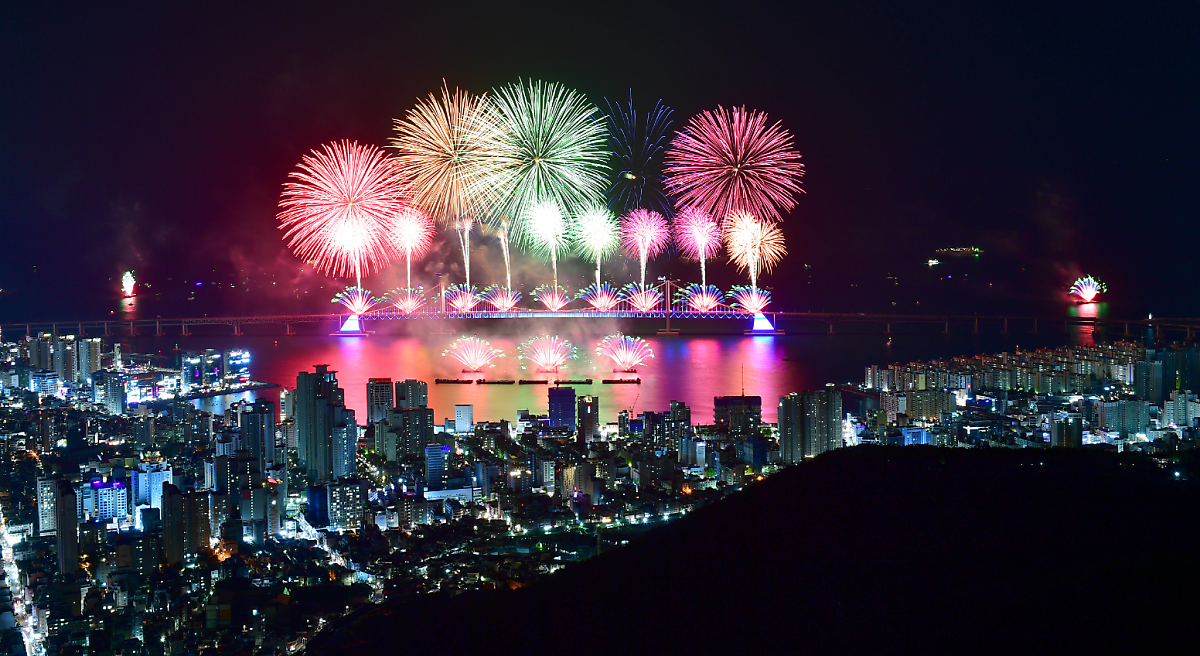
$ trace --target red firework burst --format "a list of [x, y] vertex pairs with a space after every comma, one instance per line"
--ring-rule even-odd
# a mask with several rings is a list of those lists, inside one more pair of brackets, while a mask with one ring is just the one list
[[323, 146], [303, 157], [297, 171], [290, 174], [294, 181], [285, 184], [278, 217], [289, 246], [303, 260], [313, 262], [318, 270], [333, 276], [360, 277], [387, 265], [398, 253], [390, 233], [393, 219], [410, 207], [408, 189], [384, 152], [372, 146], [361, 146], [355, 142], [343, 141]]
[[549, 285], [542, 285], [535, 289], [533, 296], [549, 310], [553, 312], [559, 311], [569, 303], [570, 299], [561, 288]]
[[494, 307], [497, 312], [511, 312], [523, 296], [519, 293], [499, 286], [492, 286], [485, 290], [481, 296], [483, 300]]
[[431, 247], [435, 233], [435, 227], [432, 219], [427, 215], [414, 207], [408, 207], [393, 218], [390, 233], [396, 250], [405, 257], [406, 265], [407, 284], [411, 287], [411, 262], [424, 256]]
[[644, 287], [631, 284], [629, 290], [626, 294], [626, 298], [636, 311], [642, 313], [649, 313], [656, 310], [663, 297], [657, 288], [653, 287]]
[[676, 295], [676, 300], [685, 304], [695, 312], [704, 313], [711, 312], [720, 305], [723, 295], [721, 291], [715, 286], [693, 284]]
[[734, 301], [734, 305], [741, 308], [746, 312], [753, 314], [761, 314], [770, 301], [770, 293], [763, 290], [751, 287], [739, 286], [732, 289], [729, 296]]
[[648, 259], [661, 253], [668, 243], [670, 236], [669, 226], [665, 218], [657, 212], [644, 209], [636, 209], [621, 218], [621, 229], [622, 247], [628, 256], [639, 258], [641, 274], [640, 285], [645, 286], [645, 272]]
[[479, 296], [475, 287], [463, 284], [452, 286], [446, 290], [446, 300], [457, 313], [464, 314], [471, 312], [480, 300]]
[[579, 293], [579, 298], [581, 298], [590, 305], [597, 311], [606, 312], [613, 310], [623, 298], [622, 292], [615, 289], [607, 283], [603, 283], [599, 285], [591, 285]]
[[395, 290], [388, 295], [388, 298], [394, 307], [406, 315], [412, 314], [419, 310], [424, 304], [425, 300], [421, 292], [421, 287], [413, 289], [405, 289]]
[[719, 106], [716, 110], [702, 112], [691, 119], [671, 143], [665, 157], [667, 183], [680, 203], [701, 208], [719, 221], [735, 210], [748, 210], [758, 216], [773, 220], [780, 220], [780, 210], [787, 211], [795, 206], [794, 194], [801, 192], [800, 179], [804, 170], [799, 153], [792, 148], [792, 135], [777, 122], [769, 125], [766, 113], [740, 108], [725, 109]]

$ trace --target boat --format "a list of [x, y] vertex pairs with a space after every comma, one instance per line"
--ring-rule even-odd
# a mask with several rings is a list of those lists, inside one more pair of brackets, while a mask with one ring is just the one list
[[512, 379], [498, 379], [494, 380], [480, 379], [475, 382], [481, 385], [509, 385], [517, 383]]
[[435, 384], [473, 384], [475, 381], [471, 379], [449, 379], [437, 378], [435, 380]]
[[937, 249], [935, 253], [939, 255], [960, 256], [977, 256], [982, 254], [983, 250], [978, 247], [972, 246], [968, 247], [953, 247]]
[[603, 379], [602, 382], [604, 384], [641, 384], [641, 378], [634, 378], [632, 379]]
[[550, 382], [548, 380], [540, 379], [522, 379], [517, 382], [522, 385], [530, 385], [547, 384]]
[[557, 385], [589, 385], [593, 384], [593, 379], [588, 378], [587, 379], [565, 380], [561, 380], [557, 379], [553, 382]]

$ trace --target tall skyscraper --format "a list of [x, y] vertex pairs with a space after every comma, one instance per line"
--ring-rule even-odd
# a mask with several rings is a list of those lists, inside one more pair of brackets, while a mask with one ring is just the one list
[[598, 396], [586, 395], [578, 398], [576, 410], [578, 425], [578, 437], [580, 442], [585, 444], [600, 439], [599, 400]]
[[276, 422], [275, 405], [272, 401], [258, 400], [251, 405], [243, 409], [240, 417], [242, 449], [250, 453], [256, 462], [260, 473], [274, 468]]
[[450, 447], [439, 444], [433, 444], [425, 447], [425, 474], [427, 490], [436, 491], [445, 489]]
[[174, 483], [172, 467], [167, 462], [137, 462], [135, 471], [131, 472], [132, 484], [132, 498], [134, 507], [149, 506], [161, 510], [161, 496], [164, 483]]
[[74, 574], [79, 568], [78, 505], [75, 487], [69, 481], [60, 478], [55, 481], [56, 542], [59, 570], [65, 575]]
[[388, 428], [395, 433], [395, 446], [397, 453], [397, 457], [404, 455], [420, 456], [426, 447], [434, 440], [434, 409], [425, 407], [415, 408], [397, 408], [390, 412], [387, 417]]
[[473, 434], [474, 430], [473, 405], [455, 405], [455, 432], [458, 434]]
[[368, 424], [372, 425], [383, 420], [386, 416], [387, 411], [395, 407], [393, 391], [393, 381], [389, 378], [370, 378], [367, 383], [367, 415]]
[[550, 429], [563, 428], [573, 432], [576, 428], [576, 415], [575, 390], [571, 387], [551, 387], [548, 389]]
[[164, 483], [162, 493], [162, 529], [163, 553], [166, 566], [179, 566], [184, 560], [185, 546], [185, 523], [183, 495], [177, 487], [169, 483]]
[[184, 539], [184, 554], [194, 556], [206, 551], [210, 548], [212, 521], [212, 496], [210, 492], [204, 491], [194, 491], [183, 494], [182, 502]]
[[804, 399], [800, 393], [793, 392], [787, 395], [780, 397], [777, 412], [777, 421], [780, 444], [780, 459], [787, 464], [794, 464], [802, 461], [804, 456], [802, 435], [803, 431], [803, 415]]
[[1051, 446], [1063, 448], [1081, 448], [1083, 444], [1082, 436], [1083, 432], [1082, 423], [1082, 418], [1078, 416], [1068, 416], [1051, 422]]
[[826, 389], [801, 393], [792, 393], [780, 398], [777, 417], [780, 442], [780, 457], [784, 462], [792, 464], [842, 446], [842, 412], [841, 393], [833, 385], [827, 385]]
[[298, 437], [298, 455], [301, 467], [305, 469], [311, 483], [324, 482], [353, 472], [357, 441], [357, 428], [353, 411], [344, 407], [344, 391], [338, 385], [335, 372], [329, 370], [327, 364], [315, 365], [315, 373], [302, 372], [298, 374], [295, 395], [296, 425]]
[[418, 407], [424, 407], [428, 406], [428, 386], [425, 382], [413, 379], [407, 379], [395, 383], [395, 407], [403, 408]]
[[43, 536], [54, 535], [56, 528], [56, 509], [55, 505], [56, 491], [56, 481], [52, 479], [37, 479], [38, 528], [38, 535]]
[[1159, 361], [1137, 361], [1135, 365], [1135, 376], [1134, 381], [1135, 397], [1139, 400], [1144, 400], [1153, 405], [1160, 405], [1163, 400], [1163, 363]]
[[678, 451], [681, 439], [691, 435], [692, 431], [691, 418], [691, 410], [684, 402], [671, 400], [669, 411], [664, 419], [664, 427], [669, 448]]

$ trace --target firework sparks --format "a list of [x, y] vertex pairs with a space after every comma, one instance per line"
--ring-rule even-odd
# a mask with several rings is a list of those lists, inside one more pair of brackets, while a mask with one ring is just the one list
[[631, 337], [619, 333], [607, 336], [597, 344], [596, 354], [602, 356], [610, 358], [617, 367], [612, 370], [616, 372], [636, 372], [636, 367], [644, 365], [646, 360], [654, 357], [654, 353], [645, 340], [639, 337]]
[[663, 298], [662, 293], [655, 287], [645, 287], [632, 283], [627, 286], [625, 293], [625, 298], [637, 312], [644, 313], [649, 313], [655, 311]]
[[[483, 101], [480, 111], [470, 125], [473, 138], [480, 147], [479, 156], [471, 159], [471, 190], [485, 202], [491, 217], [524, 217], [534, 205], [551, 199], [563, 211], [574, 213], [602, 196], [605, 186], [606, 161], [604, 127], [602, 122], [595, 120], [596, 108], [581, 95], [558, 84], [529, 81], [509, 85], [496, 90]], [[524, 225], [517, 224], [512, 236], [522, 243]]]
[[673, 228], [675, 243], [681, 253], [686, 257], [698, 259], [700, 263], [701, 275], [701, 286], [707, 286], [705, 261], [718, 253], [721, 245], [721, 232], [715, 220], [702, 210], [690, 206], [682, 209], [676, 216]]
[[569, 232], [569, 225], [558, 204], [554, 200], [548, 199], [531, 206], [524, 218], [525, 229], [522, 233], [528, 245], [535, 250], [548, 254], [552, 265], [554, 286], [558, 287], [557, 268], [557, 255], [560, 249], [566, 246]]
[[444, 83], [439, 97], [431, 93], [427, 99], [419, 100], [404, 120], [396, 120], [392, 146], [397, 150], [396, 163], [399, 171], [412, 185], [417, 204], [428, 214], [457, 232], [464, 259], [465, 284], [470, 284], [470, 230], [477, 203], [471, 191], [477, 169], [471, 163], [480, 155], [479, 146], [468, 126], [475, 122], [481, 107], [481, 99], [458, 89], [451, 93]]
[[285, 184], [280, 203], [279, 221], [289, 245], [301, 260], [314, 262], [318, 270], [332, 276], [354, 276], [359, 287], [362, 275], [387, 265], [397, 253], [389, 235], [392, 219], [408, 208], [408, 191], [400, 175], [382, 150], [371, 146], [361, 146], [354, 142], [344, 141], [327, 145], [303, 157], [298, 170], [289, 175], [295, 181]]
[[122, 290], [125, 297], [133, 297], [134, 295], [135, 279], [133, 271], [126, 271], [123, 275], [121, 281]]
[[795, 206], [794, 194], [801, 192], [800, 181], [804, 169], [799, 154], [792, 147], [792, 135], [777, 122], [768, 126], [766, 113], [741, 108], [725, 109], [719, 106], [715, 111], [705, 111], [692, 118], [671, 143], [666, 154], [667, 183], [682, 204], [699, 207], [713, 217], [726, 217], [734, 211], [743, 210], [777, 221], [780, 210], [787, 211]]
[[696, 284], [692, 284], [680, 291], [676, 297], [677, 302], [683, 303], [696, 312], [703, 313], [709, 313], [719, 307], [724, 295], [716, 286]]
[[621, 220], [622, 246], [625, 252], [631, 257], [639, 257], [641, 275], [640, 284], [645, 287], [646, 268], [648, 259], [657, 255], [664, 249], [668, 242], [670, 233], [666, 219], [658, 212], [642, 209], [636, 209], [624, 216]]
[[500, 244], [506, 272], [506, 288], [512, 289], [511, 275], [510, 237], [509, 239], [510, 223], [507, 218], [503, 217], [486, 226], [487, 232], [495, 237]]
[[432, 243], [435, 232], [434, 226], [430, 217], [416, 208], [411, 208], [400, 213], [394, 218], [390, 232], [396, 248], [405, 257], [407, 286], [411, 288], [411, 262], [413, 258], [423, 257], [428, 251]]
[[1107, 288], [1106, 284], [1089, 275], [1084, 277], [1077, 279], [1070, 288], [1068, 293], [1079, 297], [1085, 303], [1092, 303], [1099, 294], [1107, 292]]
[[770, 301], [770, 293], [754, 287], [739, 286], [733, 288], [729, 294], [729, 298], [733, 301], [733, 306], [742, 308], [745, 312], [757, 315], [762, 313]]
[[783, 235], [777, 224], [765, 222], [757, 219], [748, 212], [740, 211], [732, 214], [727, 220], [725, 228], [725, 243], [730, 259], [738, 268], [749, 272], [752, 288], [757, 288], [757, 281], [759, 273], [768, 272], [786, 255]]
[[463, 373], [479, 372], [485, 367], [495, 367], [494, 360], [504, 356], [503, 351], [492, 347], [488, 341], [473, 336], [469, 337], [464, 336], [452, 342], [442, 356], [452, 356], [464, 366]]
[[422, 288], [418, 286], [417, 288], [398, 289], [390, 291], [386, 297], [387, 302], [404, 314], [410, 315], [418, 311], [425, 303], [425, 299], [422, 292]]
[[585, 301], [596, 310], [602, 312], [609, 312], [616, 308], [623, 298], [623, 292], [614, 288], [606, 282], [598, 285], [592, 285], [580, 291], [577, 297]]
[[340, 303], [345, 306], [350, 313], [354, 315], [362, 315], [369, 311], [375, 306], [382, 302], [381, 299], [374, 298], [368, 290], [356, 287], [348, 287], [343, 291], [338, 293], [331, 301], [335, 303]]
[[497, 312], [512, 312], [522, 297], [520, 293], [497, 285], [493, 285], [484, 290], [481, 296], [482, 300], [493, 306]]
[[577, 216], [572, 231], [571, 237], [575, 250], [596, 264], [596, 284], [601, 285], [600, 272], [601, 262], [618, 248], [620, 241], [620, 226], [612, 212], [598, 203], [587, 208]]
[[459, 285], [452, 285], [446, 289], [445, 295], [446, 301], [457, 313], [466, 314], [474, 310], [475, 306], [480, 302], [480, 298], [476, 288], [470, 285], [461, 284]]
[[668, 215], [672, 206], [665, 192], [662, 172], [665, 147], [669, 141], [672, 110], [660, 100], [651, 111], [639, 116], [634, 108], [631, 94], [628, 106], [606, 102], [609, 144], [612, 153], [614, 178], [607, 192], [610, 205], [622, 213], [641, 207], [648, 207]]
[[553, 312], [559, 311], [569, 303], [571, 299], [561, 288], [547, 285], [542, 285], [535, 289], [533, 295], [540, 302], [549, 310]]
[[555, 336], [543, 335], [531, 339], [518, 346], [518, 358], [532, 362], [538, 371], [548, 373], [557, 372], [560, 368], [564, 367], [569, 359], [576, 357], [577, 349], [568, 341]]

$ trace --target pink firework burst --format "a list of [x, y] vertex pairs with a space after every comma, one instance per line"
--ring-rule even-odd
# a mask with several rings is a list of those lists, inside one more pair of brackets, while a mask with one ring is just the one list
[[568, 360], [576, 356], [577, 349], [568, 341], [555, 336], [543, 335], [532, 338], [518, 347], [518, 359], [531, 361], [538, 371], [547, 373], [556, 372], [561, 368], [565, 366]]
[[482, 300], [488, 303], [498, 312], [512, 312], [522, 297], [520, 293], [497, 285], [493, 285], [485, 290], [481, 296]]
[[476, 288], [471, 285], [460, 284], [450, 286], [445, 293], [446, 302], [458, 313], [463, 314], [471, 312], [479, 302], [480, 298]]
[[645, 287], [630, 283], [627, 287], [625, 295], [626, 299], [637, 312], [644, 313], [649, 313], [656, 310], [663, 297], [660, 291], [654, 287]]
[[422, 293], [422, 287], [411, 288], [394, 290], [387, 295], [387, 300], [398, 310], [406, 315], [410, 315], [418, 311], [425, 303], [425, 299]]
[[404, 256], [406, 265], [407, 286], [411, 287], [411, 263], [414, 258], [418, 259], [424, 256], [431, 247], [435, 233], [435, 229], [433, 221], [429, 216], [414, 207], [410, 207], [396, 215], [392, 222], [390, 234], [397, 251]]
[[393, 219], [410, 208], [409, 190], [385, 153], [374, 146], [361, 146], [355, 142], [344, 141], [325, 145], [303, 157], [296, 171], [289, 175], [294, 181], [285, 184], [278, 216], [284, 237], [297, 256], [314, 264], [317, 270], [332, 276], [356, 277], [356, 286], [361, 286], [361, 276], [387, 265], [398, 253], [390, 233]]
[[380, 303], [380, 299], [372, 297], [370, 291], [356, 287], [348, 287], [345, 291], [338, 293], [331, 302], [343, 304], [352, 315], [362, 315], [369, 311], [375, 306]]
[[567, 305], [571, 299], [564, 292], [563, 288], [550, 285], [541, 285], [534, 290], [534, 297], [540, 302], [549, 310], [553, 312], [559, 311]]
[[755, 314], [761, 314], [770, 301], [770, 293], [760, 289], [752, 287], [739, 286], [733, 288], [729, 294], [730, 299], [734, 300], [733, 304], [748, 313]]
[[623, 295], [621, 291], [615, 289], [607, 283], [603, 283], [599, 285], [593, 284], [578, 293], [578, 298], [582, 299], [597, 311], [606, 312], [612, 311], [619, 303], [622, 299]]
[[459, 361], [464, 367], [463, 372], [465, 373], [481, 371], [484, 367], [495, 367], [494, 360], [505, 355], [502, 351], [491, 346], [488, 341], [473, 336], [468, 338], [464, 336], [451, 343], [447, 350], [442, 353], [443, 357], [448, 355]]
[[676, 216], [673, 226], [674, 242], [681, 253], [686, 257], [699, 260], [701, 267], [702, 286], [707, 286], [705, 261], [720, 252], [722, 238], [721, 231], [716, 221], [703, 210], [691, 206], [682, 208]]
[[645, 274], [648, 259], [661, 253], [668, 243], [670, 236], [670, 231], [666, 220], [659, 212], [643, 209], [636, 209], [621, 218], [621, 233], [622, 247], [629, 256], [639, 258], [641, 275], [640, 284], [645, 287]]
[[670, 144], [665, 155], [666, 182], [681, 204], [698, 207], [720, 220], [735, 210], [745, 210], [774, 221], [780, 219], [780, 210], [787, 211], [795, 206], [794, 194], [802, 192], [800, 179], [804, 171], [799, 154], [793, 147], [793, 136], [777, 122], [769, 125], [766, 113], [742, 108], [725, 109], [719, 105], [716, 110], [702, 112], [691, 119]]
[[702, 313], [707, 313], [711, 312], [719, 307], [723, 298], [723, 294], [717, 287], [709, 285], [692, 284], [677, 294], [676, 300], [686, 305], [695, 312]]
[[612, 370], [616, 372], [635, 372], [637, 367], [645, 364], [646, 360], [655, 356], [644, 338], [632, 337], [618, 333], [606, 337], [598, 343], [596, 350], [597, 355], [610, 358], [617, 367]]

